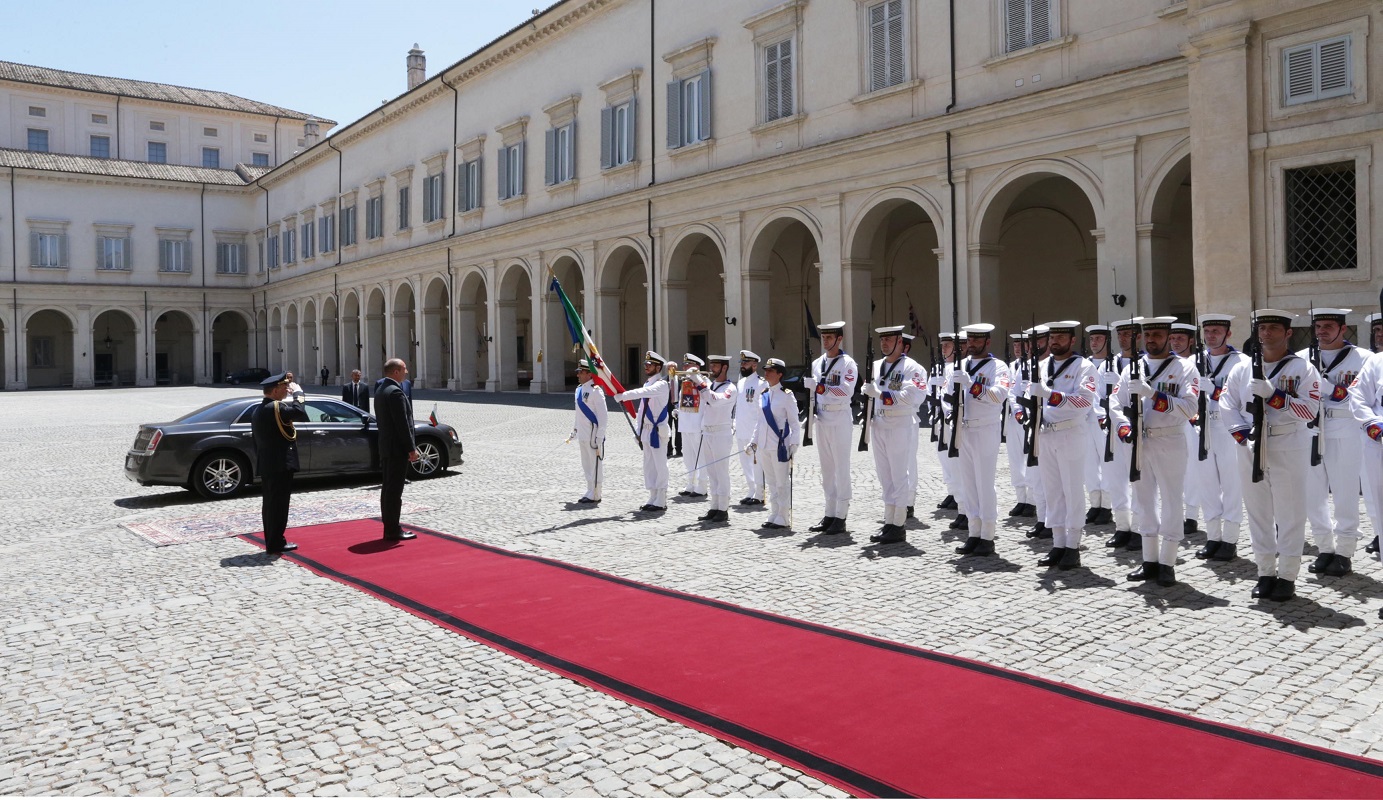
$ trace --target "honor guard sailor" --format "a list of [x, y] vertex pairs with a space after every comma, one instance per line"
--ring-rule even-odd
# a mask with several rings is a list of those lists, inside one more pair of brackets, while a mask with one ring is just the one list
[[1075, 321], [1049, 322], [1049, 356], [1040, 363], [1038, 379], [1029, 386], [1029, 397], [1042, 408], [1038, 460], [1042, 490], [1046, 498], [1047, 518], [1052, 529], [1053, 548], [1038, 564], [1067, 570], [1081, 566], [1079, 550], [1085, 515], [1085, 470], [1089, 447], [1089, 425], [1096, 394], [1095, 369], [1088, 360], [1073, 351], [1073, 345], [1080, 323]]
[[308, 418], [300, 400], [288, 400], [290, 381], [286, 372], [265, 379], [261, 382], [264, 398], [251, 417], [251, 430], [256, 452], [256, 470], [262, 482], [262, 520], [265, 548], [268, 553], [280, 553], [297, 549], [297, 544], [284, 540], [291, 500], [293, 475], [300, 469], [294, 422], [307, 422]]
[[[1110, 489], [1115, 529], [1114, 535], [1104, 543], [1106, 547], [1140, 550], [1142, 546], [1141, 538], [1134, 533], [1134, 500], [1130, 479], [1131, 444], [1117, 436], [1117, 425], [1115, 425], [1115, 437], [1111, 447], [1113, 458], [1111, 479], [1107, 485]], [[1139, 344], [1140, 332], [1137, 322], [1131, 319], [1116, 321], [1113, 325], [1118, 348], [1111, 370], [1101, 366], [1096, 379], [1103, 390], [1116, 391], [1122, 373], [1141, 352]], [[1130, 399], [1126, 395], [1115, 398], [1126, 415]]]
[[958, 369], [952, 369], [948, 376], [948, 390], [953, 393], [959, 386], [961, 403], [954, 416], [958, 455], [954, 466], [968, 519], [968, 538], [955, 551], [964, 556], [993, 556], [998, 514], [995, 480], [1004, 401], [1008, 400], [1012, 384], [1006, 364], [989, 352], [994, 325], [986, 323], [975, 323], [962, 327], [966, 356]]
[[[1195, 473], [1195, 465], [1199, 460], [1199, 426], [1202, 422], [1194, 417], [1183, 430], [1188, 444], [1183, 503], [1185, 519], [1183, 525], [1184, 536], [1189, 537], [1198, 531], [1197, 520], [1201, 512], [1201, 487], [1192, 477]], [[1169, 333], [1169, 348], [1175, 356], [1183, 359], [1195, 368], [1195, 354], [1193, 346], [1197, 332], [1196, 326], [1188, 323], [1174, 322]]]
[[[1383, 528], [1379, 521], [1383, 515], [1383, 472], [1377, 473], [1371, 480], [1369, 470], [1373, 460], [1366, 442], [1363, 467], [1364, 483], [1364, 503], [1375, 534], [1370, 544], [1365, 547], [1365, 553], [1379, 554], [1379, 533]], [[1383, 350], [1383, 313], [1375, 312], [1366, 316], [1360, 330], [1360, 337], [1368, 340], [1373, 355], [1370, 359], [1370, 364]]]
[[[940, 360], [929, 378], [929, 384], [938, 395], [938, 407], [943, 416], [948, 418], [954, 413], [949, 404], [950, 400], [944, 395], [949, 384], [948, 376], [954, 365], [955, 348], [957, 347], [956, 334], [952, 332], [942, 332], [938, 334]], [[960, 511], [959, 496], [960, 491], [952, 459], [947, 456], [947, 437], [943, 436], [936, 449], [943, 481], [947, 491], [946, 497], [936, 505], [936, 509]], [[942, 424], [942, 433], [946, 431], [946, 426]]]
[[[1239, 444], [1240, 470], [1252, 549], [1259, 578], [1250, 596], [1280, 602], [1295, 598], [1295, 585], [1303, 555], [1307, 514], [1305, 497], [1311, 436], [1307, 423], [1315, 419], [1320, 403], [1319, 374], [1306, 359], [1296, 357], [1288, 350], [1294, 315], [1282, 310], [1266, 308], [1254, 312], [1257, 355], [1232, 367], [1221, 398], [1221, 411], [1231, 434]], [[1261, 400], [1261, 425], [1255, 431], [1255, 405]], [[1255, 460], [1260, 473], [1255, 476]]]
[[638, 426], [637, 431], [642, 444], [645, 485], [649, 492], [649, 501], [638, 510], [656, 513], [665, 511], [669, 479], [666, 447], [670, 430], [669, 419], [672, 401], [670, 382], [664, 374], [666, 359], [650, 349], [646, 354], [644, 365], [646, 381], [643, 387], [615, 394], [616, 402], [637, 401]]
[[1086, 524], [1102, 525], [1113, 523], [1112, 492], [1109, 487], [1114, 469], [1112, 461], [1107, 463], [1104, 459], [1107, 443], [1112, 456], [1114, 442], [1106, 440], [1108, 422], [1105, 409], [1110, 403], [1106, 401], [1114, 385], [1101, 380], [1101, 373], [1113, 366], [1110, 326], [1096, 324], [1085, 327], [1088, 350], [1087, 359], [1091, 364], [1096, 381], [1096, 397], [1087, 428], [1090, 443], [1085, 472], [1089, 508], [1085, 520]]
[[701, 371], [707, 365], [704, 360], [692, 353], [685, 353], [682, 368], [685, 374], [675, 379], [675, 393], [677, 397], [676, 414], [677, 431], [681, 435], [682, 447], [678, 449], [684, 459], [683, 464], [687, 471], [685, 488], [677, 494], [683, 497], [698, 498], [705, 497], [708, 479], [707, 470], [699, 468], [705, 463], [701, 449], [704, 443], [703, 428], [704, 409], [702, 404], [703, 396], [700, 390]]
[[[1029, 466], [1024, 473], [1035, 503], [1035, 526], [1024, 533], [1027, 538], [1052, 539], [1054, 535], [1049, 524], [1042, 470], [1037, 467]], [[1028, 337], [1029, 373], [1025, 386], [1029, 388], [1036, 377], [1033, 373], [1032, 363], [1039, 364], [1048, 356], [1049, 340], [1049, 328], [1045, 325], [1037, 325], [1024, 331]], [[1029, 425], [1035, 409], [1033, 400], [1025, 387], [1023, 395], [1014, 394], [1019, 405], [1024, 405]]]
[[1226, 426], [1226, 416], [1221, 413], [1220, 404], [1227, 378], [1235, 365], [1248, 359], [1231, 345], [1231, 315], [1211, 313], [1199, 317], [1205, 349], [1206, 374], [1201, 376], [1200, 390], [1207, 394], [1205, 429], [1207, 457], [1204, 461], [1193, 460], [1190, 480], [1198, 484], [1207, 540], [1204, 546], [1194, 554], [1197, 558], [1229, 562], [1237, 557], [1237, 544], [1243, 520], [1243, 490], [1240, 472], [1238, 445]]
[[845, 533], [849, 505], [852, 495], [850, 468], [853, 422], [851, 405], [858, 379], [858, 368], [853, 358], [841, 349], [845, 322], [841, 321], [818, 325], [823, 354], [811, 364], [811, 375], [803, 380], [805, 388], [815, 393], [812, 401], [825, 507], [823, 519], [809, 530], [831, 534]]
[[1002, 424], [1006, 432], [1002, 438], [1006, 439], [1005, 448], [1010, 474], [1010, 482], [1015, 494], [1016, 504], [1008, 513], [1008, 517], [1036, 517], [1036, 499], [1028, 481], [1026, 457], [1023, 446], [1025, 441], [1024, 429], [1026, 414], [1022, 398], [1026, 397], [1029, 382], [1026, 376], [1030, 362], [1029, 338], [1026, 333], [1019, 332], [1009, 335], [1012, 359], [1007, 364], [1012, 384], [1011, 397], [1006, 406], [1007, 415]]
[[798, 408], [795, 397], [781, 382], [786, 370], [782, 359], [769, 358], [765, 366], [766, 388], [759, 397], [758, 404], [761, 421], [755, 431], [754, 452], [764, 476], [768, 494], [769, 518], [760, 527], [772, 530], [789, 528], [792, 510], [792, 471], [793, 459], [802, 439]]
[[710, 510], [698, 520], [705, 522], [727, 522], [730, 490], [730, 460], [733, 456], [734, 435], [732, 418], [738, 395], [736, 385], [728, 379], [729, 357], [724, 355], [709, 355], [710, 376], [701, 375], [694, 379], [701, 398], [701, 426], [696, 458], [700, 471], [707, 473], [710, 493]]
[[736, 444], [740, 453], [739, 460], [747, 487], [747, 494], [739, 503], [744, 506], [763, 506], [764, 484], [762, 473], [757, 464], [754, 455], [746, 449], [754, 440], [756, 431], [762, 417], [758, 410], [758, 401], [767, 384], [766, 380], [756, 372], [761, 358], [750, 350], [740, 350], [740, 377], [737, 387], [738, 400], [734, 414]]
[[[1355, 421], [1361, 433], [1361, 456], [1364, 498], [1374, 531], [1383, 530], [1383, 353], [1374, 353], [1367, 359], [1356, 378], [1350, 391], [1350, 399]], [[1377, 314], [1365, 320], [1363, 330], [1367, 331]], [[1383, 620], [1383, 608], [1378, 614]]]
[[[1307, 571], [1333, 577], [1342, 577], [1352, 572], [1352, 560], [1360, 537], [1359, 492], [1364, 441], [1360, 436], [1350, 399], [1350, 388], [1369, 357], [1368, 353], [1345, 340], [1345, 318], [1353, 309], [1333, 308], [1315, 308], [1311, 316], [1319, 349], [1316, 364], [1320, 372], [1322, 408], [1317, 417], [1323, 428], [1316, 432], [1321, 463], [1308, 469], [1307, 514], [1311, 535], [1320, 553]], [[1310, 359], [1309, 351], [1300, 351], [1296, 357]]]
[[871, 541], [882, 544], [904, 542], [906, 514], [912, 491], [911, 472], [916, 468], [917, 412], [926, 394], [926, 380], [923, 368], [902, 352], [902, 325], [877, 328], [881, 358], [873, 366], [873, 380], [864, 385], [862, 391], [874, 401], [868, 405], [871, 411], [871, 447], [884, 502], [884, 524], [879, 533], [871, 536]]
[[[919, 476], [917, 462], [919, 451], [921, 415], [917, 425], [912, 426], [910, 451], [913, 459], [909, 462], [909, 492], [905, 515], [906, 520], [915, 518], [915, 506]], [[905, 332], [901, 334], [903, 354], [910, 358], [914, 335]], [[930, 391], [929, 376], [924, 367], [924, 389], [923, 406], [919, 408], [919, 412], [925, 407], [927, 400], [927, 395]]]
[[575, 367], [578, 384], [575, 395], [575, 422], [570, 439], [577, 444], [586, 481], [586, 492], [577, 502], [583, 504], [597, 504], [601, 501], [602, 471], [608, 411], [604, 390], [592, 380], [594, 373], [588, 362], [583, 360]]

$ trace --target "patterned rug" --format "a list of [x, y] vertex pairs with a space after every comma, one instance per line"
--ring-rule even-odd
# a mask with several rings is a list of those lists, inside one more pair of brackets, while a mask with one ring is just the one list
[[[121, 527], [138, 535], [156, 546], [164, 546], [212, 540], [262, 531], [261, 510], [256, 508], [134, 523], [118, 523]], [[289, 527], [299, 527], [362, 518], [377, 517], [379, 513], [379, 498], [377, 494], [326, 500], [294, 498], [290, 509]], [[402, 507], [403, 515], [434, 510], [430, 507], [405, 501]]]

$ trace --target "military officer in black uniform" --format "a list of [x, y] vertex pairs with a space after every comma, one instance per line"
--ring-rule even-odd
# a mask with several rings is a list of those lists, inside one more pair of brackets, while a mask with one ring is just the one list
[[294, 423], [308, 420], [301, 401], [285, 401], [289, 392], [289, 378], [282, 373], [265, 379], [261, 384], [264, 395], [262, 403], [254, 412], [251, 423], [257, 458], [257, 469], [262, 485], [262, 521], [266, 551], [275, 554], [297, 549], [297, 544], [286, 541], [284, 533], [287, 525], [292, 487], [293, 473], [299, 469], [299, 464]]

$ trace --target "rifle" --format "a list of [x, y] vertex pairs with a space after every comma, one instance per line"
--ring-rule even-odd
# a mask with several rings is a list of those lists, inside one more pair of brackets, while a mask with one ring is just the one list
[[[1313, 430], [1310, 458], [1310, 465], [1314, 467], [1321, 464], [1323, 456], [1323, 421], [1325, 414], [1324, 390], [1319, 404], [1316, 417], [1309, 425]], [[1315, 330], [1314, 317], [1314, 309], [1313, 304], [1310, 310], [1311, 340], [1308, 351], [1310, 362], [1318, 373], [1322, 373], [1322, 359], [1319, 340]]]
[[[947, 457], [952, 458], [958, 458], [959, 454], [958, 445], [958, 431], [962, 425], [963, 415], [963, 398], [960, 384], [957, 383], [952, 396], [953, 417], [950, 433], [949, 443], [947, 449]], [[959, 373], [962, 369], [960, 342], [961, 342], [961, 333], [957, 325], [955, 342], [953, 346], [953, 370]]]
[[[1006, 426], [1009, 409], [1009, 398], [1006, 396], [1001, 407], [1000, 428], [1000, 444], [1006, 443]], [[1005, 363], [1007, 363], [1007, 359], [1009, 344], [1009, 338], [1007, 329], [1005, 329], [1002, 351], [1005, 357]]]
[[[815, 387], [809, 392], [808, 405], [808, 413], [801, 443], [803, 447], [813, 445], [813, 440], [811, 436], [812, 423], [812, 419], [814, 415], [815, 399]], [[806, 357], [806, 362], [808, 366], [808, 374], [811, 374], [812, 364], [810, 345], [809, 338], [804, 345], [804, 353]]]
[[[1107, 463], [1114, 461], [1112, 445], [1114, 426], [1114, 421], [1111, 415], [1111, 402], [1112, 384], [1107, 383], [1104, 387], [1104, 396], [1102, 400], [1102, 406], [1105, 413], [1106, 427], [1106, 437], [1103, 461]], [[1113, 325], [1111, 324], [1106, 336], [1106, 354], [1105, 363], [1106, 373], [1112, 372], [1116, 363], [1112, 348], [1115, 340]]]
[[[864, 404], [864, 416], [861, 433], [858, 445], [858, 451], [863, 452], [869, 450], [870, 420], [873, 410], [873, 398], [867, 398]], [[865, 369], [865, 383], [872, 383], [873, 377], [873, 336], [867, 340], [867, 349]]]
[[[938, 389], [934, 386], [930, 386], [928, 393], [927, 401], [929, 408], [929, 433], [931, 442], [937, 442], [939, 438], [936, 427], [938, 416], [944, 416], [937, 397]], [[929, 375], [933, 376], [937, 374], [939, 355], [936, 345], [931, 345], [930, 350], [930, 356]], [[941, 425], [944, 425], [944, 417]]]
[[[939, 435], [937, 439], [937, 452], [942, 453], [948, 452], [948, 441], [946, 412], [942, 398], [943, 390], [938, 386], [936, 403], [938, 407], [939, 425]], [[945, 365], [938, 349], [938, 377], [945, 378]], [[954, 339], [953, 341], [953, 353], [954, 351]], [[956, 423], [952, 421], [952, 426]]]
[[[1132, 402], [1128, 416], [1131, 428], [1131, 445], [1129, 479], [1131, 483], [1141, 479], [1140, 458], [1140, 449], [1142, 421], [1142, 408], [1143, 398], [1140, 394], [1131, 398]], [[1130, 380], [1142, 379], [1142, 360], [1135, 347], [1133, 356], [1129, 368]]]
[[[1265, 405], [1263, 399], [1255, 395], [1251, 404], [1252, 422], [1250, 437], [1254, 447], [1251, 478], [1254, 483], [1260, 482], [1265, 478], [1262, 463], [1262, 449], [1267, 437], [1264, 432], [1265, 418]], [[1261, 343], [1259, 336], [1256, 316], [1250, 321], [1253, 329], [1252, 346], [1252, 378], [1256, 380], [1265, 379]]]
[[[1208, 395], [1203, 384], [1198, 397], [1197, 425], [1198, 429], [1198, 460], [1204, 462], [1208, 457], [1207, 425], [1208, 407]], [[1207, 373], [1208, 366], [1198, 314], [1194, 319], [1196, 326], [1196, 339], [1195, 362], [1198, 374], [1203, 380]]]
[[[1029, 422], [1030, 431], [1026, 465], [1030, 467], [1038, 467], [1038, 446], [1040, 434], [1042, 399], [1038, 397], [1031, 397], [1032, 406]], [[1029, 349], [1031, 381], [1041, 383], [1040, 362], [1035, 345], [1036, 335], [1036, 324], [1034, 315]]]

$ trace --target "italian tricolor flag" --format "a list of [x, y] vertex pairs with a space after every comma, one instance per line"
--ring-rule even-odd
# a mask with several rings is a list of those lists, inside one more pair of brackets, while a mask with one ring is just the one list
[[[625, 390], [609, 369], [601, 357], [597, 347], [587, 334], [587, 330], [579, 314], [554, 275], [551, 281], [550, 290], [556, 293], [564, 309], [566, 322], [575, 346], [582, 353], [593, 374], [593, 379], [610, 397]], [[628, 415], [635, 418], [638, 414], [632, 402], [627, 401], [621, 404]]]

